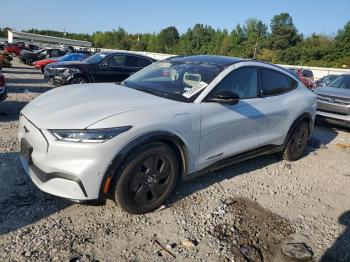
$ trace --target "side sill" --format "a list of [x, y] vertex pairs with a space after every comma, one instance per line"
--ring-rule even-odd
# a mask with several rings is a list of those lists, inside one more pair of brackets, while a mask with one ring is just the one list
[[205, 168], [190, 174], [188, 174], [184, 180], [185, 181], [189, 180], [202, 175], [210, 173], [231, 165], [237, 163], [242, 162], [247, 160], [261, 155], [270, 154], [276, 153], [282, 151], [284, 148], [284, 144], [279, 146], [273, 145], [268, 145], [247, 151], [221, 160]]

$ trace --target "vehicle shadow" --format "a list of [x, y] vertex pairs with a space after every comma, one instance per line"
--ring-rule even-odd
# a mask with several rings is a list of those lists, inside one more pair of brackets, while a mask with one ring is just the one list
[[316, 149], [323, 148], [333, 140], [335, 139], [338, 134], [338, 129], [334, 127], [327, 125], [315, 125], [309, 141], [308, 143], [308, 147], [305, 152], [312, 152], [316, 150]]
[[342, 234], [337, 238], [333, 244], [323, 255], [320, 260], [320, 262], [330, 262], [337, 261], [342, 262], [350, 261], [350, 210], [341, 215], [338, 219], [339, 223], [345, 226], [345, 228]]
[[[225, 168], [191, 179], [176, 188], [176, 192], [170, 198], [167, 203], [169, 205], [173, 205], [180, 200], [189, 196], [196, 192], [204, 189], [215, 184], [220, 184], [222, 181], [236, 177], [258, 169], [261, 169], [281, 161], [282, 159], [280, 154], [273, 154], [269, 155], [265, 155], [254, 158], [249, 160], [234, 164]], [[329, 128], [323, 127], [315, 127], [311, 136], [311, 141], [313, 140], [317, 141], [317, 145], [310, 143], [306, 148], [303, 157], [306, 157], [310, 153], [315, 151], [323, 146], [325, 146], [331, 142], [338, 134], [335, 130]]]
[[16, 69], [20, 69], [29, 70], [33, 70], [33, 67], [29, 66], [11, 66], [13, 67], [9, 67], [7, 68]]
[[[19, 78], [13, 79], [15, 78], [6, 77], [6, 80], [8, 84], [42, 84], [47, 83], [45, 79], [41, 79], [25, 78]], [[32, 72], [29, 73], [32, 74]]]
[[41, 86], [16, 86], [8, 85], [8, 93], [43, 93], [52, 89], [52, 87], [45, 86], [39, 87]]
[[44, 193], [37, 189], [31, 181], [25, 174], [20, 166], [18, 159], [18, 153], [10, 152], [0, 153], [0, 236], [23, 227], [41, 219], [47, 217], [56, 212], [69, 207], [72, 203], [62, 199]]
[[[30, 71], [32, 72], [20, 70], [9, 70], [5, 69], [5, 71], [3, 68], [3, 73], [12, 74], [30, 74], [28, 73], [33, 74], [42, 74], [42, 72], [38, 70], [37, 72], [35, 71]], [[26, 68], [29, 69], [33, 70], [33, 68]]]
[[12, 101], [6, 100], [0, 103], [0, 122], [5, 122], [18, 121], [20, 112], [22, 109], [28, 102], [20, 101]]
[[177, 187], [174, 194], [170, 197], [166, 204], [170, 206], [175, 205], [178, 201], [191, 195], [198, 191], [200, 191], [216, 184], [221, 188], [220, 182], [234, 178], [245, 174], [255, 170], [260, 169], [281, 161], [281, 156], [274, 154], [276, 155], [267, 155], [261, 156], [226, 167], [221, 169], [189, 180]]

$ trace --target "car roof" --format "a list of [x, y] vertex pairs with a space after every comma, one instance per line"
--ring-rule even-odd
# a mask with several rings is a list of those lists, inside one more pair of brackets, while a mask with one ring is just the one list
[[240, 58], [223, 56], [211, 55], [196, 55], [192, 56], [180, 56], [172, 57], [165, 60], [171, 61], [187, 63], [205, 63], [217, 65], [222, 67], [226, 67], [238, 62], [242, 61], [246, 61], [244, 59]]
[[104, 51], [100, 52], [97, 53], [99, 53], [107, 55], [117, 54], [132, 55], [141, 57], [149, 59], [153, 61], [157, 61], [156, 60], [148, 56], [146, 56], [144, 55], [131, 52], [115, 51]]

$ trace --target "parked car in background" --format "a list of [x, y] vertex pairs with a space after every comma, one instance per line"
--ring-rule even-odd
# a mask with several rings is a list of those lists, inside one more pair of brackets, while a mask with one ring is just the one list
[[[258, 155], [280, 152], [286, 160], [296, 161], [302, 156], [312, 130], [316, 109], [316, 96], [302, 84], [300, 80], [286, 70], [271, 64], [229, 57], [203, 56], [173, 57], [153, 64], [134, 74], [119, 85], [111, 83], [74, 85], [51, 90], [33, 100], [21, 112], [19, 121], [20, 159], [21, 165], [37, 187], [48, 193], [62, 197], [79, 201], [110, 198], [116, 200], [125, 211], [140, 214], [157, 209], [169, 197], [178, 181], [182, 181]], [[131, 57], [134, 67], [139, 69], [142, 57], [123, 53], [101, 53], [87, 59], [99, 61], [98, 65], [104, 67], [116, 62], [119, 68]]]
[[327, 86], [338, 77], [340, 76], [338, 75], [328, 75], [326, 76], [325, 76], [321, 78], [316, 81], [315, 82], [315, 87], [326, 86]]
[[4, 75], [0, 72], [0, 101], [3, 101], [7, 96], [7, 92], [6, 83]]
[[13, 57], [8, 53], [4, 51], [0, 51], [0, 70], [3, 67], [11, 67], [12, 65], [11, 61], [13, 60]]
[[22, 62], [28, 65], [32, 65], [32, 63], [36, 61], [50, 58], [55, 57], [59, 57], [65, 55], [67, 52], [57, 48], [45, 48], [47, 49], [43, 49], [36, 51], [32, 52], [28, 51], [22, 52], [21, 53], [19, 57]]
[[9, 46], [6, 46], [4, 50], [9, 53], [14, 55], [19, 56], [21, 51], [24, 50], [29, 50], [31, 49], [27, 48], [23, 45], [13, 45]]
[[314, 79], [313, 72], [311, 70], [303, 69], [298, 69], [297, 72], [298, 75], [300, 80], [304, 83], [304, 85], [308, 87], [309, 89], [313, 89], [314, 87]]
[[18, 43], [14, 44], [8, 45], [3, 49], [7, 52], [11, 54], [15, 54], [16, 56], [20, 56], [22, 50], [23, 51], [34, 51], [39, 50], [39, 47], [35, 45], [31, 44], [27, 45], [27, 46], [23, 43]]
[[333, 81], [326, 86], [315, 89], [315, 93], [317, 96], [317, 117], [323, 120], [334, 123], [344, 125], [350, 127], [350, 75], [341, 75]]
[[40, 69], [44, 74], [44, 67], [51, 63], [61, 62], [70, 61], [81, 61], [85, 59], [89, 55], [82, 53], [68, 53], [62, 57], [47, 59], [37, 61], [33, 63], [33, 65], [36, 69]]
[[0, 50], [4, 50], [5, 46], [6, 46], [6, 42], [0, 41]]
[[44, 73], [45, 78], [57, 86], [72, 84], [78, 84], [96, 82], [121, 82], [132, 74], [153, 63], [155, 60], [149, 57], [131, 53], [115, 52], [99, 52], [80, 62], [67, 62], [63, 64], [60, 63], [48, 65]]
[[296, 68], [289, 68], [289, 70], [291, 70], [295, 72], [295, 73], [298, 77], [303, 83], [307, 88], [312, 89], [315, 87], [314, 80], [313, 72], [311, 70]]

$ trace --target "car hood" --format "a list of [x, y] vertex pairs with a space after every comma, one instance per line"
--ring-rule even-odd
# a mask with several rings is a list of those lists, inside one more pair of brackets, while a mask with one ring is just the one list
[[60, 68], [65, 67], [69, 68], [74, 67], [78, 67], [83, 64], [82, 62], [78, 61], [64, 61], [60, 62], [57, 62], [50, 65], [50, 68]]
[[54, 89], [41, 95], [25, 106], [21, 112], [26, 118], [39, 128], [44, 129], [84, 129], [97, 122], [108, 117], [130, 111], [140, 110], [150, 107], [157, 107], [162, 104], [177, 103], [177, 102], [118, 85], [111, 83], [106, 83], [102, 84], [92, 84], [70, 85]]
[[317, 94], [331, 96], [339, 97], [343, 97], [350, 98], [350, 89], [339, 88], [329, 87], [331, 86], [327, 86], [325, 87], [319, 87], [315, 89], [315, 93]]

